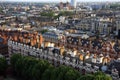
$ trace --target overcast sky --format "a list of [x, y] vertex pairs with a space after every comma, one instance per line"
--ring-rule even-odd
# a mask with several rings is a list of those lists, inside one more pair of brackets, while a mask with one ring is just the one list
[[[0, 0], [1, 1], [17, 1], [21, 2], [19, 1], [24, 2], [22, 1], [27, 2], [57, 2], [64, 1], [62, 2], [68, 1], [72, 1], [70, 0]], [[77, 2], [106, 2], [104, 1], [115, 2], [113, 1], [117, 2], [115, 1], [120, 1], [120, 0], [77, 0]]]

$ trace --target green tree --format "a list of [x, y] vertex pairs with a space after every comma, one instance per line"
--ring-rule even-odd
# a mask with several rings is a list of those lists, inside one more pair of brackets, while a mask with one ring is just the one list
[[65, 80], [77, 80], [77, 78], [81, 75], [78, 75], [78, 74], [75, 70], [71, 69], [68, 71], [67, 72], [65, 75]]
[[60, 69], [56, 68], [52, 71], [52, 74], [50, 80], [57, 80], [59, 74], [59, 70]]
[[34, 66], [34, 65], [39, 61], [34, 58], [30, 57], [26, 57], [22, 56], [19, 54], [14, 54], [13, 56], [12, 54], [11, 60], [11, 64], [14, 70], [17, 75], [17, 76], [21, 77], [21, 76], [26, 79], [31, 79], [33, 77], [31, 71]]
[[11, 66], [14, 68], [15, 68], [15, 65], [17, 61], [21, 58], [23, 57], [19, 54], [13, 54], [10, 59]]
[[74, 12], [68, 11], [61, 11], [59, 14], [59, 16], [70, 16], [74, 14]]
[[13, 68], [17, 76], [20, 77], [22, 76], [22, 71], [24, 66], [23, 61], [24, 63], [24, 57], [20, 57], [22, 58], [19, 58], [15, 64], [12, 66], [16, 66]]
[[115, 9], [120, 8], [120, 4], [118, 3], [114, 3], [116, 4], [111, 4], [110, 7], [111, 9]]
[[59, 78], [56, 80], [65, 80], [65, 75], [69, 69], [72, 69], [69, 67], [67, 67], [63, 65], [62, 65], [57, 69], [59, 69], [59, 73], [57, 78]]
[[30, 78], [35, 77], [31, 75], [33, 74], [31, 72], [35, 64], [39, 63], [38, 62], [35, 58], [29, 57], [25, 57], [23, 61], [23, 65], [24, 65], [22, 69], [22, 76], [27, 80], [32, 79]]
[[5, 72], [7, 68], [7, 62], [5, 58], [0, 58], [0, 75], [3, 75]]
[[42, 75], [47, 68], [48, 68], [50, 64], [46, 61], [45, 60], [41, 60], [36, 64], [35, 64], [34, 68], [32, 70], [32, 74], [34, 77], [34, 79], [32, 80], [41, 80], [42, 76]]
[[46, 29], [45, 29], [41, 31], [41, 34], [43, 34], [49, 31]]
[[[19, 77], [21, 77], [26, 80], [112, 80], [112, 78], [104, 73], [100, 72], [99, 72], [92, 74], [83, 75], [83, 76], [77, 71], [74, 69], [73, 68], [62, 65], [58, 67], [53, 67], [53, 65], [49, 64], [48, 61], [44, 60], [36, 60], [36, 58], [30, 57], [22, 56], [19, 54], [14, 54], [13, 56], [12, 54], [11, 60], [12, 61], [10, 61], [13, 68]], [[4, 72], [6, 68], [7, 64], [5, 59], [4, 58], [0, 58], [0, 72]]]
[[62, 16], [70, 16], [72, 19], [72, 14], [73, 16], [74, 12], [68, 11], [62, 11], [57, 14], [59, 15], [54, 16], [54, 19], [58, 19], [59, 21], [59, 17]]
[[67, 66], [62, 65], [59, 67], [54, 69], [52, 72], [53, 75], [52, 75], [50, 80], [76, 80], [78, 76], [79, 78], [80, 74], [80, 73], [72, 68], [71, 67], [67, 67]]
[[54, 65], [51, 65], [47, 68], [49, 69], [46, 69], [42, 75], [42, 79], [40, 80], [50, 80], [51, 76], [53, 75], [52, 72], [52, 71], [56, 68], [52, 66]]
[[45, 16], [50, 18], [54, 17], [55, 13], [52, 11], [47, 11], [45, 12], [41, 12], [40, 14], [41, 16]]
[[97, 80], [111, 80], [113, 79], [109, 76], [102, 72], [96, 72], [94, 75], [94, 79]]
[[78, 80], [94, 80], [94, 75], [90, 74], [86, 74], [88, 75], [84, 75], [77, 79]]

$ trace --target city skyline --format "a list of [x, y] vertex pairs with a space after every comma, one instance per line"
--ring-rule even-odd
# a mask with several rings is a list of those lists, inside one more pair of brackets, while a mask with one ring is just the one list
[[[2, 1], [6, 2], [4, 1], [15, 2], [58, 2], [62, 1], [63, 2], [67, 2], [67, 1], [71, 2], [71, 0], [0, 0]], [[77, 2], [120, 2], [120, 0], [91, 0], [93, 1], [89, 0], [77, 0]]]

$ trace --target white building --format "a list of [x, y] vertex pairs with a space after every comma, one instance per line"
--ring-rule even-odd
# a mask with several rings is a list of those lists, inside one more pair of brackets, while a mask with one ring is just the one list
[[72, 5], [75, 9], [77, 5], [77, 1], [75, 0], [71, 0], [71, 7]]
[[59, 19], [61, 23], [65, 23], [65, 17], [64, 16], [60, 16]]

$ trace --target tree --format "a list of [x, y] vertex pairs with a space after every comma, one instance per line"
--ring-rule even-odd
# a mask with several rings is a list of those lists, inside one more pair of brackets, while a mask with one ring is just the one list
[[21, 58], [23, 57], [19, 54], [13, 54], [10, 59], [11, 66], [14, 68], [15, 68], [15, 65], [17, 61]]
[[0, 58], [0, 75], [4, 75], [7, 68], [7, 62], [5, 58]]
[[41, 34], [43, 34], [49, 31], [46, 29], [45, 29], [41, 31]]
[[72, 18], [72, 16], [74, 13], [70, 11], [62, 11], [60, 12], [59, 13], [59, 14], [55, 16], [54, 15], [54, 19], [58, 19], [59, 21], [59, 17], [62, 16], [68, 16]]
[[78, 80], [112, 80], [112, 79], [109, 75], [108, 77], [105, 73], [99, 72], [95, 72], [97, 73], [84, 75], [77, 79]]
[[77, 79], [78, 80], [94, 80], [94, 75], [88, 74], [86, 75], [84, 75]]
[[70, 16], [74, 14], [73, 12], [69, 11], [62, 11], [57, 15], [62, 16]]
[[94, 75], [94, 79], [97, 80], [111, 80], [113, 79], [109, 76], [102, 72], [96, 72]]
[[65, 77], [65, 75], [69, 69], [72, 69], [69, 67], [67, 67], [63, 65], [62, 65], [57, 69], [59, 69], [59, 73], [57, 78], [59, 79], [57, 80], [65, 80], [66, 75]]
[[[67, 73], [65, 74], [65, 80], [77, 80], [78, 77], [81, 75], [78, 75], [78, 73], [73, 69], [68, 70]], [[80, 74], [80, 73], [79, 73]]]
[[111, 4], [110, 7], [112, 9], [116, 9], [120, 7], [120, 4], [118, 3], [114, 4]]
[[58, 74], [59, 74], [59, 70], [60, 69], [56, 68], [54, 70], [53, 68], [52, 74], [50, 80], [57, 80]]
[[24, 63], [24, 57], [20, 57], [22, 58], [19, 58], [15, 64], [16, 65], [12, 65], [16, 67], [13, 68], [16, 74], [14, 75], [18, 75], [16, 76], [21, 77], [22, 75], [22, 71], [24, 66], [23, 61]]
[[52, 72], [53, 71], [55, 67], [54, 68], [51, 64], [48, 68], [49, 69], [46, 69], [42, 75], [42, 79], [40, 80], [50, 80], [51, 76], [53, 75]]
[[38, 63], [38, 62], [35, 58], [31, 57], [24, 57], [23, 64], [24, 65], [22, 69], [22, 76], [27, 80], [28, 80], [34, 77], [34, 75], [33, 77], [31, 72], [34, 67], [34, 65]]
[[[93, 74], [89, 74], [81, 76], [81, 74], [77, 71], [74, 69], [73, 68], [62, 65], [58, 67], [53, 67], [53, 65], [48, 63], [48, 61], [44, 60], [36, 60], [36, 58], [30, 57], [22, 56], [19, 54], [14, 54], [13, 56], [12, 54], [11, 61], [10, 61], [13, 68], [14, 66], [13, 70], [14, 69], [18, 76], [19, 77], [21, 77], [26, 80], [112, 80], [112, 78], [104, 73], [100, 72], [95, 73]], [[7, 64], [5, 59], [4, 58], [0, 58], [0, 73], [4, 72], [6, 69]]]
[[39, 61], [34, 58], [30, 57], [26, 57], [22, 56], [19, 54], [14, 54], [13, 56], [12, 54], [11, 60], [11, 64], [14, 70], [17, 75], [17, 76], [21, 77], [21, 76], [26, 79], [31, 79], [33, 77], [31, 71], [35, 64], [38, 63], [38, 62]]
[[42, 75], [47, 68], [48, 68], [50, 64], [46, 61], [45, 60], [41, 60], [36, 64], [35, 64], [34, 68], [32, 70], [32, 76], [34, 76], [34, 79], [32, 80], [41, 80], [42, 76]]
[[71, 67], [63, 66], [63, 65], [59, 67], [54, 69], [52, 72], [52, 75], [50, 80], [76, 80], [78, 76], [79, 78], [80, 74], [80, 73], [72, 68]]
[[45, 16], [50, 18], [54, 17], [55, 13], [53, 11], [49, 11], [47, 12], [41, 12], [40, 14], [41, 16]]

